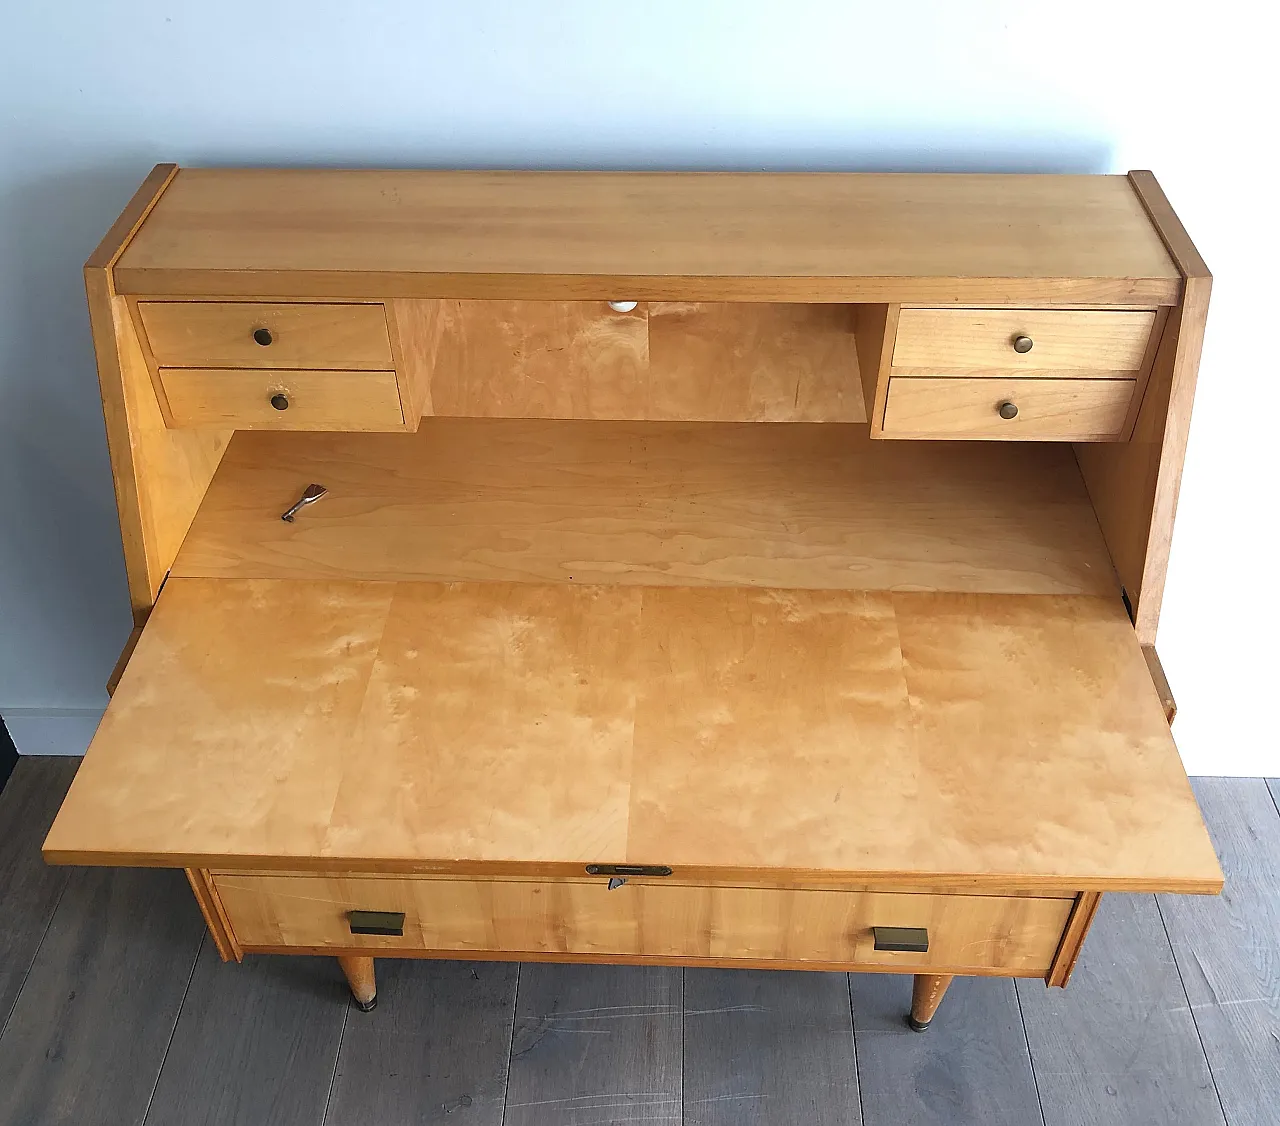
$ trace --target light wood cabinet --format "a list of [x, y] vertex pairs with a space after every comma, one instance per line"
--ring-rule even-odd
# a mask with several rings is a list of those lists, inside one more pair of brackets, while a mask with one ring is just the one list
[[[916, 974], [911, 1027], [926, 1027], [952, 974], [1031, 976], [1064, 986], [1104, 891], [1215, 893], [1222, 877], [1168, 728], [1169, 689], [1153, 685], [1154, 639], [1210, 277], [1151, 176], [687, 175], [192, 170], [157, 167], [85, 268], [137, 635], [101, 726], [44, 847], [49, 861], [184, 867], [221, 954], [316, 952], [339, 956], [361, 1009], [376, 1000], [373, 956], [530, 958], [854, 969]], [[322, 498], [281, 520], [312, 484]]]

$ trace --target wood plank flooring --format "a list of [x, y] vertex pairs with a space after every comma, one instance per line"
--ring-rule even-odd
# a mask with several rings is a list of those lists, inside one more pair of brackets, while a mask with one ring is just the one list
[[379, 962], [379, 1008], [367, 1015], [350, 1008], [341, 974], [330, 959], [252, 957], [240, 966], [219, 963], [180, 873], [45, 868], [38, 849], [76, 764], [68, 760], [23, 759], [0, 799], [0, 1126], [194, 1126], [337, 1126], [439, 1123], [449, 1126], [582, 1126], [642, 1122], [714, 1126], [803, 1123], [819, 1126], [1104, 1126], [1265, 1126], [1280, 1122], [1280, 780], [1200, 779], [1194, 785], [1228, 878], [1223, 897], [1107, 896], [1070, 988], [1052, 991], [1033, 981], [958, 978], [927, 1035], [912, 1034], [903, 1023], [911, 979], [896, 976], [419, 961]]

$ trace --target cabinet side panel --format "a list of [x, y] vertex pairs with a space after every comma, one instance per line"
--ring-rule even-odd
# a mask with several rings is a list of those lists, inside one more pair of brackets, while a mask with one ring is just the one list
[[1075, 446], [1075, 452], [1116, 570], [1133, 604], [1135, 629], [1142, 645], [1154, 645], [1165, 581], [1170, 546], [1212, 281], [1206, 267], [1151, 173], [1131, 173], [1133, 186], [1161, 237], [1185, 277], [1181, 303], [1168, 318], [1130, 441], [1123, 443]]
[[112, 277], [113, 266], [179, 170], [173, 165], [157, 165], [85, 265], [85, 282], [132, 609], [137, 623], [145, 619], [230, 437], [230, 431], [170, 431], [165, 427], [139, 340], [124, 300], [115, 293]]
[[188, 868], [184, 870], [210, 934], [222, 961], [242, 961], [243, 953], [237, 942], [221, 902], [216, 886], [208, 870]]
[[124, 299], [112, 294], [107, 269], [87, 268], [86, 283], [131, 602], [136, 622], [144, 619], [179, 548], [229, 440], [230, 430], [170, 430], [166, 428]]

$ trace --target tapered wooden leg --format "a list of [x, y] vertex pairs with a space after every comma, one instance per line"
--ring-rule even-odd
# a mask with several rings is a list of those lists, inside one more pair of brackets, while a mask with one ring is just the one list
[[914, 976], [911, 1013], [908, 1017], [908, 1024], [914, 1031], [922, 1032], [927, 1029], [945, 993], [952, 981], [954, 975], [938, 975], [918, 974]]
[[338, 961], [349, 984], [355, 1004], [363, 1012], [371, 1011], [376, 1005], [376, 983], [373, 957], [359, 956], [338, 956]]

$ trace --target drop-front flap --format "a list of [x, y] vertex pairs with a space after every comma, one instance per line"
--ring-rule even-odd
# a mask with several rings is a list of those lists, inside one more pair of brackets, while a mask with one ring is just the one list
[[172, 578], [165, 588], [44, 848], [50, 861], [254, 868], [576, 874], [588, 863], [662, 864], [703, 880], [821, 878], [990, 886], [1217, 891], [1221, 875], [1136, 640], [1117, 600], [1100, 597], [569, 585]]

